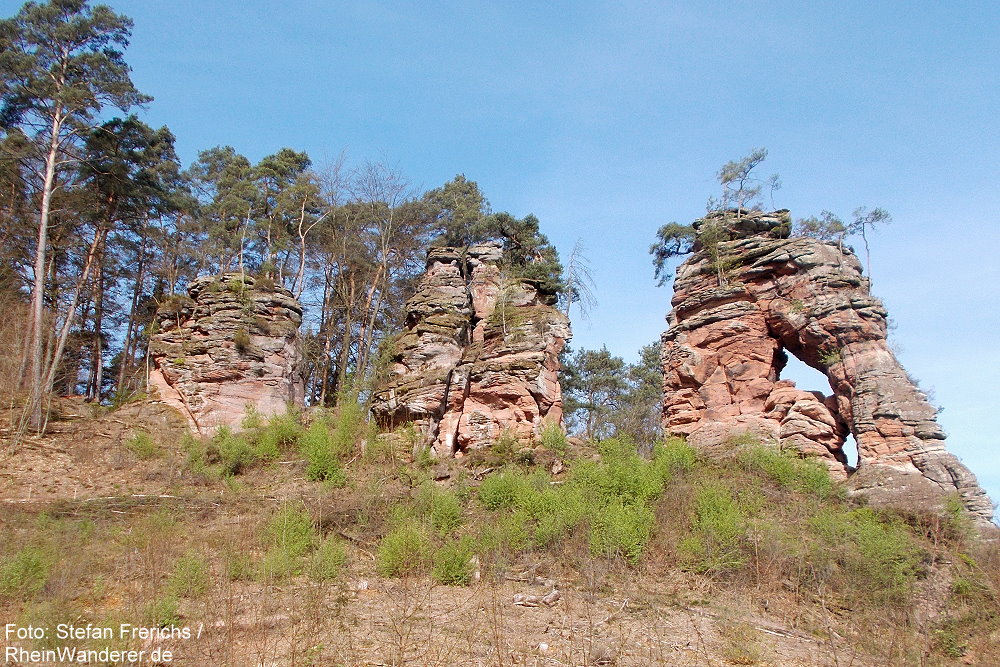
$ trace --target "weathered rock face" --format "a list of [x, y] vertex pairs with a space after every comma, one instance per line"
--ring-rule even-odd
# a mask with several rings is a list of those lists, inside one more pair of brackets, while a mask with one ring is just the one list
[[[936, 412], [897, 361], [886, 343], [886, 310], [869, 292], [869, 284], [854, 253], [829, 242], [808, 238], [787, 238], [788, 211], [770, 214], [747, 213], [739, 228], [730, 228], [713, 253], [702, 246], [677, 271], [668, 331], [661, 338], [665, 396], [663, 422], [667, 432], [687, 435], [691, 443], [704, 448], [724, 447], [736, 437], [748, 432], [822, 458], [835, 475], [849, 477], [849, 485], [872, 499], [914, 508], [939, 509], [947, 495], [957, 493], [972, 514], [988, 522], [993, 507], [971, 472], [944, 448], [944, 434], [935, 419]], [[833, 396], [801, 391], [780, 378], [787, 351], [827, 375]], [[847, 433], [853, 433], [860, 451], [857, 472], [848, 468], [842, 449]]]
[[286, 412], [289, 404], [302, 405], [304, 394], [298, 329], [302, 315], [301, 307], [288, 290], [236, 274], [194, 279], [188, 286], [188, 297], [176, 297], [156, 312], [158, 331], [151, 337], [150, 352], [153, 364], [149, 380], [161, 400], [177, 409], [188, 418], [190, 428], [206, 435], [219, 426], [239, 429], [250, 405], [265, 416]]
[[383, 426], [393, 427], [409, 422], [417, 426], [436, 456], [448, 456], [494, 443], [505, 430], [524, 440], [538, 435], [545, 422], [561, 423], [562, 413], [558, 355], [570, 337], [569, 320], [551, 305], [550, 300], [528, 281], [504, 279], [498, 266], [501, 255], [500, 245], [490, 243], [463, 248], [433, 247], [428, 254], [427, 269], [414, 296], [407, 303], [406, 329], [395, 344], [390, 378], [375, 394], [371, 411]]

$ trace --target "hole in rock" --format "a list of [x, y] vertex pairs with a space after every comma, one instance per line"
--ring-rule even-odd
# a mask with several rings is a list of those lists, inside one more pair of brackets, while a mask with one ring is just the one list
[[[786, 351], [787, 363], [780, 373], [780, 379], [793, 380], [798, 388], [807, 391], [819, 391], [828, 396], [832, 393], [829, 381], [823, 373], [809, 366], [790, 353]], [[856, 467], [858, 459], [857, 445], [853, 435], [849, 434], [843, 448], [845, 454], [851, 467]]]

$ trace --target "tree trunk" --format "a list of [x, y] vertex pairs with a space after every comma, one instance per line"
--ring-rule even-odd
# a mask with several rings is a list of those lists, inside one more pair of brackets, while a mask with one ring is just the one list
[[31, 324], [31, 365], [30, 394], [28, 406], [28, 416], [32, 427], [40, 430], [43, 424], [42, 413], [42, 403], [43, 385], [42, 381], [43, 331], [43, 297], [45, 278], [48, 232], [49, 221], [59, 147], [59, 137], [61, 126], [61, 107], [57, 106], [54, 112], [48, 151], [46, 157], [34, 266], [34, 283], [32, 289]]

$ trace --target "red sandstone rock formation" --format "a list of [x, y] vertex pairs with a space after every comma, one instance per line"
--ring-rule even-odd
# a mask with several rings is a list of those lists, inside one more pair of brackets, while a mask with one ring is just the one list
[[530, 281], [505, 279], [497, 265], [501, 258], [500, 245], [490, 243], [463, 248], [433, 247], [428, 254], [427, 269], [414, 296], [407, 303], [406, 329], [394, 345], [391, 378], [375, 393], [371, 411], [382, 425], [392, 427], [411, 422], [419, 428], [436, 456], [447, 456], [494, 443], [505, 430], [522, 439], [536, 437], [546, 422], [561, 423], [562, 411], [558, 356], [570, 334], [568, 321]]
[[[849, 485], [874, 501], [937, 510], [948, 495], [957, 493], [972, 515], [988, 522], [993, 507], [971, 472], [943, 447], [945, 436], [935, 419], [936, 412], [897, 361], [886, 343], [886, 310], [869, 292], [869, 284], [854, 253], [833, 243], [810, 238], [788, 238], [788, 211], [770, 214], [744, 212], [735, 225], [718, 215], [699, 221], [702, 225], [728, 225], [715, 253], [702, 246], [677, 270], [668, 331], [662, 337], [665, 399], [663, 421], [666, 432], [687, 435], [691, 443], [702, 448], [724, 447], [736, 437], [747, 432], [821, 458], [836, 476], [849, 477]], [[834, 395], [829, 397], [796, 389], [793, 383], [779, 379], [788, 352], [827, 375]], [[858, 443], [859, 463], [856, 472], [848, 468], [842, 446], [849, 431]]]
[[190, 427], [197, 433], [208, 434], [222, 425], [239, 430], [250, 405], [264, 416], [285, 412], [290, 404], [302, 405], [304, 391], [300, 368], [301, 358], [298, 333], [302, 310], [289, 291], [240, 274], [226, 274], [222, 276], [197, 278], [188, 285], [188, 297], [176, 296], [162, 306], [156, 316], [158, 331], [151, 337], [150, 350], [153, 365], [149, 380], [150, 386], [162, 401], [174, 407], [187, 417]]

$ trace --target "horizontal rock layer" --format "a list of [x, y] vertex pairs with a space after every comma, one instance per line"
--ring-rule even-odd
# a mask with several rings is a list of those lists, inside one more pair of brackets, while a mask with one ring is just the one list
[[239, 430], [250, 406], [264, 417], [285, 412], [290, 404], [302, 405], [304, 392], [298, 331], [303, 309], [287, 289], [240, 274], [225, 274], [217, 277], [203, 277], [193, 280], [188, 287], [188, 296], [174, 296], [161, 306], [156, 315], [157, 329], [150, 341], [151, 369], [150, 384], [162, 401], [176, 408], [187, 417], [190, 427], [198, 433], [208, 434], [221, 425]]
[[[869, 292], [869, 284], [854, 253], [833, 243], [809, 238], [781, 238], [770, 219], [750, 220], [729, 227], [730, 234], [712, 248], [700, 247], [677, 271], [668, 331], [661, 337], [665, 395], [663, 421], [667, 432], [687, 435], [692, 443], [708, 448], [729, 446], [747, 432], [822, 458], [834, 474], [849, 479], [848, 484], [873, 499], [920, 509], [940, 509], [948, 495], [957, 494], [971, 514], [986, 522], [992, 517], [992, 504], [970, 471], [943, 447], [945, 436], [925, 395], [914, 385], [889, 348], [886, 339], [886, 310]], [[788, 352], [827, 375], [833, 395], [799, 391], [791, 382], [779, 380]], [[848, 468], [842, 448], [847, 433], [853, 433], [860, 451], [857, 472]], [[748, 214], [752, 217], [777, 218], [777, 214]]]
[[409, 422], [417, 426], [436, 456], [448, 456], [494, 443], [505, 431], [521, 439], [536, 437], [547, 421], [561, 424], [562, 412], [558, 356], [570, 334], [568, 319], [551, 305], [530, 282], [506, 277], [500, 269], [501, 247], [490, 242], [465, 248], [440, 247], [429, 250], [425, 273], [407, 307], [406, 329], [394, 344], [390, 379], [373, 395], [372, 412], [383, 426], [395, 427]]

